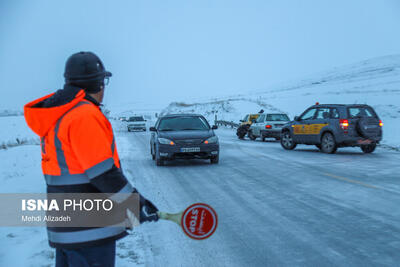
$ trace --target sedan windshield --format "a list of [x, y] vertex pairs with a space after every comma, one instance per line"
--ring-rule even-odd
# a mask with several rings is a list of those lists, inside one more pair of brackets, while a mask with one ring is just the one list
[[137, 121], [144, 121], [144, 118], [141, 116], [137, 116], [133, 117], [130, 117], [129, 120], [130, 122]]
[[196, 116], [192, 116], [184, 117], [178, 116], [180, 117], [174, 117], [164, 118], [160, 121], [158, 129], [160, 131], [174, 131], [195, 130], [208, 130], [210, 129], [209, 125], [206, 120], [202, 117]]
[[267, 121], [289, 121], [289, 119], [287, 115], [285, 114], [268, 114], [266, 120]]

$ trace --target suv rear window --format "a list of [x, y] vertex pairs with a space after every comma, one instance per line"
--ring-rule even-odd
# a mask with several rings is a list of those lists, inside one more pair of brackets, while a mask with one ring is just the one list
[[339, 118], [339, 113], [337, 109], [336, 108], [332, 108], [331, 111], [331, 118], [335, 119]]
[[288, 116], [285, 114], [267, 114], [266, 121], [288, 121], [290, 120]]
[[348, 108], [349, 118], [369, 117], [375, 117], [375, 114], [371, 107], [350, 107]]
[[329, 119], [330, 115], [330, 108], [318, 108], [317, 115], [316, 114], [316, 119]]

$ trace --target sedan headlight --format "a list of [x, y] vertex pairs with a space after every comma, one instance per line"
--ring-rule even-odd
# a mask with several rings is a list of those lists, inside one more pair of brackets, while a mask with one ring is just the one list
[[213, 136], [204, 141], [205, 144], [213, 144], [218, 143], [218, 138], [217, 136]]
[[158, 138], [158, 142], [161, 144], [170, 145], [174, 145], [174, 142], [172, 140], [165, 138]]

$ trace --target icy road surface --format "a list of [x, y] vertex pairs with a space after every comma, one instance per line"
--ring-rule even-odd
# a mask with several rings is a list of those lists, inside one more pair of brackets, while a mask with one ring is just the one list
[[[115, 127], [116, 140], [125, 174], [142, 194], [154, 202], [162, 211], [177, 212], [196, 202], [208, 203], [218, 212], [219, 224], [214, 236], [202, 241], [189, 239], [176, 224], [166, 221], [144, 224], [137, 228], [127, 237], [117, 242], [117, 267], [146, 266], [376, 266], [398, 266], [400, 259], [400, 165], [400, 153], [381, 149], [370, 155], [362, 154], [358, 148], [339, 149], [336, 155], [321, 154], [312, 146], [299, 146], [295, 151], [284, 151], [279, 143], [244, 140], [237, 140], [234, 131], [220, 129], [216, 131], [220, 138], [221, 148], [220, 165], [213, 165], [201, 160], [173, 162], [163, 167], [156, 167], [149, 154], [149, 132], [128, 133], [124, 127]], [[54, 266], [54, 250], [48, 247], [47, 236], [44, 228], [0, 227], [0, 266]], [[45, 192], [45, 185], [40, 166], [40, 147], [36, 145], [24, 145], [0, 150], [0, 193], [23, 192]]]
[[145, 265], [164, 266], [309, 266], [376, 266], [380, 265], [395, 266], [400, 262], [400, 176], [400, 153], [377, 149], [376, 153], [365, 155], [357, 148], [339, 149], [336, 155], [321, 154], [314, 146], [300, 146], [294, 151], [284, 151], [278, 142], [245, 141], [238, 140], [233, 131], [220, 129], [216, 131], [220, 138], [221, 152], [220, 165], [210, 165], [208, 161], [197, 160], [172, 162], [163, 167], [156, 167], [149, 154], [149, 143], [150, 133], [139, 133], [117, 132], [119, 148], [125, 173], [143, 194], [154, 202], [162, 211], [177, 212], [196, 202], [208, 203], [217, 211], [219, 218], [218, 230], [208, 240], [196, 241], [188, 238], [177, 225], [167, 221], [143, 225], [135, 232], [143, 237], [143, 249], [147, 258], [140, 259]]

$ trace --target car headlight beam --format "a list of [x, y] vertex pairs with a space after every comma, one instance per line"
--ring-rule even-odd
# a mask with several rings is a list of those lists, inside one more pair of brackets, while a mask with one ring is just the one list
[[217, 136], [213, 136], [204, 141], [205, 144], [214, 144], [218, 143], [218, 138]]
[[171, 140], [166, 138], [158, 138], [158, 142], [161, 144], [168, 145], [172, 145], [176, 144]]

